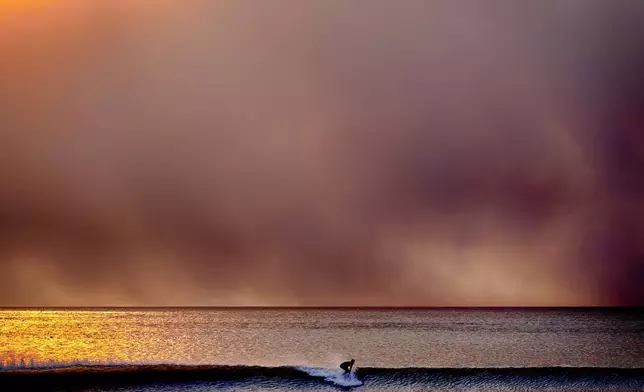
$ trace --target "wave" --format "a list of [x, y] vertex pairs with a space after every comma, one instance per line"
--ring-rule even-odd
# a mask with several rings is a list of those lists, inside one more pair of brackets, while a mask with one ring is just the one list
[[320, 378], [327, 382], [331, 383], [337, 386], [349, 388], [363, 385], [363, 381], [359, 379], [356, 372], [352, 372], [347, 374], [341, 369], [328, 369], [324, 368], [302, 367], [297, 367], [296, 369], [305, 373], [314, 378]]
[[226, 384], [264, 382], [296, 384], [301, 387], [307, 384], [324, 383], [348, 389], [364, 385], [383, 386], [425, 386], [459, 388], [486, 387], [581, 387], [585, 388], [614, 386], [640, 389], [644, 389], [644, 368], [556, 367], [502, 368], [376, 368], [370, 367], [358, 368], [351, 374], [343, 374], [342, 370], [297, 366], [263, 367], [259, 366], [195, 365], [138, 365], [86, 365], [33, 369], [17, 369], [0, 371], [0, 385], [24, 389], [34, 385], [54, 385], [58, 388], [136, 385], [148, 384], [205, 382]]

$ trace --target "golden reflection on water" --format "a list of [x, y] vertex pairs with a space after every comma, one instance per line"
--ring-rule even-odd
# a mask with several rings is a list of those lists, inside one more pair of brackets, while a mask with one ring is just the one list
[[5, 364], [33, 361], [37, 363], [56, 362], [69, 362], [80, 360], [102, 362], [135, 360], [133, 354], [159, 349], [163, 341], [148, 334], [137, 334], [136, 329], [140, 330], [142, 326], [136, 326], [123, 317], [126, 312], [101, 310], [92, 311], [48, 310], [0, 310], [0, 363]]
[[402, 311], [360, 310], [343, 311], [323, 310], [256, 310], [170, 309], [110, 309], [22, 310], [0, 309], [0, 364], [7, 365], [33, 362], [47, 365], [52, 361], [63, 365], [78, 362], [218, 364], [241, 365], [310, 365], [332, 368], [347, 358], [357, 358], [362, 366], [391, 367], [442, 367], [573, 366], [644, 367], [644, 317], [638, 313], [623, 314], [614, 312], [549, 310], [519, 311], [426, 310]]

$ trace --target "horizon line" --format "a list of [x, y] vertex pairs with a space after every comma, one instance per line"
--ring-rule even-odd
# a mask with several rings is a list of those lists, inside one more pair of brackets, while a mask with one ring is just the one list
[[0, 306], [0, 310], [37, 310], [41, 309], [54, 310], [60, 310], [125, 309], [157, 310], [168, 309], [183, 309], [187, 310], [191, 309], [216, 310], [565, 310], [614, 309], [643, 309], [644, 305], [557, 305], [547, 306], [541, 305], [537, 306], [533, 305], [515, 305], [511, 306], [503, 305], [475, 306], [359, 306], [263, 306], [259, 305], [243, 306], [220, 306], [198, 305], [138, 305], [134, 306], [122, 305], [98, 305], [94, 306]]

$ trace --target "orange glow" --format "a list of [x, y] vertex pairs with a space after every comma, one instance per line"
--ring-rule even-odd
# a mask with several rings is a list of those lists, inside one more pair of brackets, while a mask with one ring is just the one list
[[[105, 323], [98, 322], [94, 312], [43, 310], [23, 311], [3, 311], [0, 315], [0, 365], [32, 361], [42, 364], [52, 362], [63, 363], [79, 360], [97, 362], [107, 362], [116, 358], [128, 358], [126, 352], [155, 343], [132, 338], [131, 328], [126, 325], [108, 331]], [[118, 316], [117, 312], [101, 311], [100, 315], [107, 320]]]
[[34, 8], [41, 7], [48, 4], [52, 4], [52, 0], [0, 0], [0, 11], [16, 11], [33, 10]]
[[[45, 309], [29, 309], [17, 310], [1, 309], [0, 314], [0, 369], [25, 366], [41, 367], [54, 366], [66, 366], [78, 364], [167, 363], [175, 362], [174, 354], [183, 352], [186, 363], [204, 363], [209, 360], [218, 363], [235, 361], [238, 352], [225, 344], [220, 345], [216, 338], [209, 339], [207, 344], [195, 347], [193, 333], [201, 335], [203, 326], [209, 325], [214, 318], [230, 325], [242, 325], [247, 322], [245, 314], [235, 312], [203, 313], [180, 310], [88, 309], [67, 310]], [[196, 328], [190, 334], [181, 328], [165, 328], [168, 322], [172, 325], [191, 325]], [[276, 365], [272, 361], [265, 365]]]

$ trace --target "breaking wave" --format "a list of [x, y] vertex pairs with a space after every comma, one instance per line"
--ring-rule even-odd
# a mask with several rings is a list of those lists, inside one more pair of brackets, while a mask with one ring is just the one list
[[314, 378], [320, 378], [325, 381], [341, 387], [347, 387], [347, 388], [360, 386], [364, 384], [358, 377], [356, 372], [345, 374], [343, 370], [339, 369], [332, 369], [308, 367], [297, 367], [296, 369], [305, 373]]
[[343, 374], [342, 370], [311, 367], [285, 366], [276, 367], [208, 365], [118, 365], [71, 364], [65, 367], [54, 366], [37, 369], [6, 369], [0, 372], [0, 385], [24, 388], [32, 385], [54, 385], [58, 387], [83, 387], [137, 385], [167, 383], [207, 383], [233, 385], [237, 383], [256, 383], [286, 384], [297, 387], [304, 387], [322, 383], [340, 388], [349, 389], [362, 386], [398, 387], [473, 388], [556, 388], [632, 388], [638, 390], [644, 389], [644, 369], [634, 368], [609, 368], [551, 367], [529, 368], [359, 368], [350, 374]]

